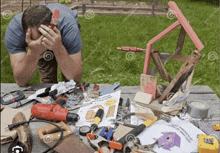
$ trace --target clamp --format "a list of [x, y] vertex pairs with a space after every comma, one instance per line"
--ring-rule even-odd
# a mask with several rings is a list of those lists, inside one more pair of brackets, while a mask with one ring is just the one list
[[87, 135], [87, 139], [90, 145], [96, 149], [96, 151], [97, 149], [99, 153], [103, 153], [102, 149], [101, 148], [102, 144], [107, 142], [108, 143], [108, 147], [119, 150], [123, 149], [122, 148], [122, 144], [119, 143], [114, 141], [109, 141], [102, 137], [94, 134], [92, 133], [88, 133]]
[[108, 141], [110, 141], [112, 136], [113, 136], [113, 128], [109, 127], [104, 127], [102, 131], [100, 132], [99, 136], [104, 137], [106, 137]]

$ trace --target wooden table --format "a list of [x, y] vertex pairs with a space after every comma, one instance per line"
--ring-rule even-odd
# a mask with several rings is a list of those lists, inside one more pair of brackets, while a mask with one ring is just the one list
[[[209, 115], [214, 114], [214, 116], [212, 119], [212, 123], [219, 123], [220, 121], [220, 101], [219, 99], [211, 88], [207, 86], [191, 86], [190, 90], [191, 92], [187, 100], [188, 102], [192, 101], [205, 102], [209, 105], [210, 109], [209, 111]], [[36, 124], [37, 123], [33, 123], [29, 125], [31, 130], [32, 138], [32, 152], [34, 153], [38, 153], [46, 150], [48, 147], [42, 143], [39, 139], [37, 135], [37, 129], [48, 124], [44, 123], [40, 123]], [[131, 100], [135, 97], [136, 92], [140, 90], [140, 86], [122, 86], [117, 89], [117, 90], [121, 90], [121, 97], [125, 99], [130, 98]], [[23, 86], [22, 88], [15, 84], [11, 83], [4, 83], [6, 84], [1, 84], [1, 96], [10, 91], [23, 89]], [[32, 87], [36, 90], [53, 85], [51, 84], [33, 84]], [[10, 144], [6, 144], [1, 146], [1, 152], [8, 152], [7, 150]], [[25, 104], [24, 108], [29, 108], [30, 110], [34, 103], [30, 103], [26, 105]], [[100, 84], [100, 89], [103, 88], [110, 86], [109, 84]], [[25, 93], [26, 97], [34, 93], [34, 91], [28, 91], [26, 92]], [[15, 106], [15, 104], [10, 104], [12, 105], [8, 105], [11, 107]], [[94, 87], [90, 84], [90, 88]]]

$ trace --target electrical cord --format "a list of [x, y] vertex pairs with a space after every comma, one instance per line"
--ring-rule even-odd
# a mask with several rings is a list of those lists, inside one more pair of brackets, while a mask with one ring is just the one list
[[63, 132], [62, 128], [55, 124], [55, 123], [45, 120], [41, 120], [37, 119], [39, 120], [34, 120], [24, 121], [16, 124], [12, 124], [8, 125], [8, 128], [11, 132], [12, 129], [27, 123], [36, 122], [45, 122], [53, 125], [57, 127], [61, 132], [60, 138], [58, 140], [54, 145], [42, 153], [46, 153], [50, 151], [55, 148], [62, 139], [63, 137]]

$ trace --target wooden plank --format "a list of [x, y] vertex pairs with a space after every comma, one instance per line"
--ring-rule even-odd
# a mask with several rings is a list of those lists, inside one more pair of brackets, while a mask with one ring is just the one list
[[187, 60], [188, 56], [174, 55], [169, 55], [169, 60], [174, 60], [184, 62]]
[[[189, 57], [178, 72], [171, 82], [165, 90], [162, 95], [162, 96], [157, 100], [161, 103], [170, 92], [174, 88], [176, 87], [179, 80], [181, 80], [181, 82], [180, 84], [181, 86], [182, 81], [185, 81], [180, 79], [183, 75], [184, 76], [185, 72], [186, 74], [188, 70], [189, 72], [191, 68], [193, 70], [201, 58], [202, 56], [195, 51], [193, 51]], [[176, 88], [175, 90], [177, 90]]]
[[[190, 86], [190, 94], [215, 94], [213, 90], [208, 86]], [[20, 88], [17, 84], [13, 83], [1, 83], [1, 95], [8, 92], [15, 90], [25, 89], [24, 88], [24, 87]], [[122, 93], [126, 94], [136, 94], [137, 91], [140, 91], [140, 86], [121, 86], [116, 90], [121, 90]], [[37, 90], [41, 88], [52, 86], [54, 84], [32, 84], [33, 88]], [[105, 88], [107, 87], [111, 85], [109, 84], [99, 84], [100, 88]], [[31, 94], [35, 92], [33, 91], [28, 91], [24, 93], [28, 93], [30, 92]], [[91, 84], [90, 87], [92, 88], [94, 84]]]
[[164, 66], [160, 57], [159, 53], [153, 53], [152, 56], [152, 58], [160, 75], [162, 79], [166, 81], [171, 82], [171, 77], [167, 72]]
[[176, 48], [175, 55], [181, 55], [181, 53], [184, 43], [186, 33], [185, 29], [181, 26], [181, 28], [178, 41]]
[[198, 50], [199, 51], [201, 51], [204, 47], [204, 46], [192, 28], [189, 23], [186, 19], [184, 15], [182, 13], [179, 8], [174, 1], [170, 1], [169, 3], [168, 1], [168, 4], [172, 10], [175, 14], [178, 20], [181, 24], [193, 42]]
[[147, 44], [146, 48], [145, 57], [144, 65], [143, 74], [146, 74], [144, 75], [149, 74], [150, 65], [151, 55], [152, 45], [151, 44]]
[[165, 36], [171, 32], [179, 26], [180, 26], [180, 22], [178, 21], [177, 21], [163, 31], [148, 42], [149, 46], [150, 45], [155, 43]]
[[188, 92], [191, 85], [192, 80], [194, 72], [194, 69], [193, 71], [188, 78], [187, 81], [185, 89], [185, 93], [187, 93]]
[[141, 79], [140, 77], [141, 81], [140, 79], [141, 83], [141, 87], [140, 91], [144, 92], [145, 93], [151, 94], [153, 97], [153, 99], [156, 99], [156, 95], [157, 87], [158, 77], [150, 75], [141, 74]]

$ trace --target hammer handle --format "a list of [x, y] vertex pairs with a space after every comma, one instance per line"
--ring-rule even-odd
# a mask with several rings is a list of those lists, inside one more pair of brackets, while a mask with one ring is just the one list
[[133, 139], [135, 137], [139, 134], [147, 127], [148, 127], [157, 120], [157, 117], [153, 118], [155, 119], [149, 119], [145, 121], [145, 122], [141, 124], [137, 127], [132, 130], [120, 139], [116, 142], [123, 144], [122, 145], [126, 144], [129, 140], [131, 138]]

